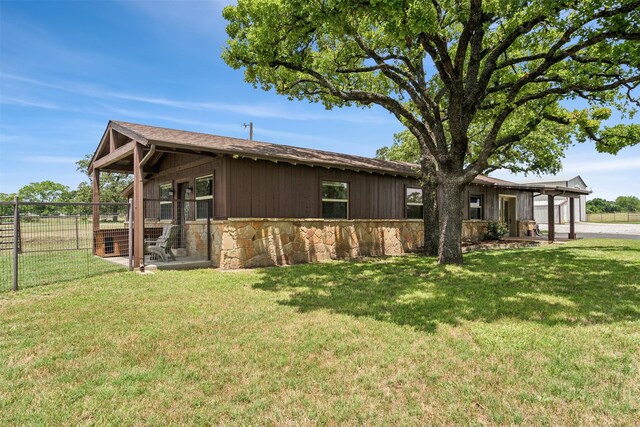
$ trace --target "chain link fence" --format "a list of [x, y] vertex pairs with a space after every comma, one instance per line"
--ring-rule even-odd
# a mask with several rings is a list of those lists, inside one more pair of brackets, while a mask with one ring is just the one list
[[125, 270], [130, 266], [129, 247], [129, 203], [45, 203], [23, 202], [17, 200], [13, 202], [0, 202], [0, 292], [12, 289], [24, 288], [81, 278], [104, 273]]

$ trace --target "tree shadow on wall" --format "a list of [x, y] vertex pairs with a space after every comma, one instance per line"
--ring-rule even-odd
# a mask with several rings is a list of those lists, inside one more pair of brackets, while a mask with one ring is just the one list
[[434, 259], [415, 255], [363, 261], [345, 261], [260, 270], [261, 280], [254, 287], [261, 290], [284, 293], [280, 304], [296, 307], [301, 313], [320, 309], [355, 316], [362, 316], [412, 327], [421, 331], [433, 332], [439, 323], [455, 325], [462, 321], [496, 322], [507, 318], [550, 325], [580, 325], [640, 320], [640, 264], [635, 247], [601, 247], [557, 247], [541, 249], [477, 252], [465, 255], [465, 266], [438, 266]]

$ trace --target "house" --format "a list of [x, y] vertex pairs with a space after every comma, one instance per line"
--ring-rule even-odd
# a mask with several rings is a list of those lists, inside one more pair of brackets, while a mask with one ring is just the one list
[[[588, 187], [582, 177], [578, 175], [573, 177], [563, 177], [555, 176], [544, 179], [523, 181], [523, 183], [533, 185], [558, 186], [569, 188], [574, 188], [588, 191]], [[556, 224], [561, 224], [569, 222], [570, 211], [569, 202], [570, 197], [562, 196], [555, 197], [554, 212], [554, 220]], [[536, 222], [544, 224], [548, 223], [548, 201], [546, 195], [536, 195], [534, 198], [534, 218]], [[587, 194], [581, 194], [578, 199], [576, 205], [576, 218], [580, 221], [587, 221], [586, 202]]]
[[[93, 156], [89, 169], [94, 183], [94, 202], [98, 203], [100, 170], [132, 173], [134, 178], [127, 194], [132, 198], [132, 243], [134, 267], [144, 267], [145, 238], [157, 237], [168, 223], [180, 227], [180, 236], [174, 244], [177, 254], [209, 260], [214, 267], [233, 268], [288, 264], [349, 257], [399, 254], [421, 247], [423, 239], [422, 200], [417, 165], [302, 148], [116, 121], [110, 121]], [[583, 194], [576, 190], [518, 184], [481, 175], [465, 191], [463, 239], [481, 239], [490, 220], [508, 223], [511, 237], [528, 235], [534, 223], [533, 194]], [[99, 213], [95, 208], [94, 217], [95, 242], [103, 241], [112, 230], [100, 230]]]

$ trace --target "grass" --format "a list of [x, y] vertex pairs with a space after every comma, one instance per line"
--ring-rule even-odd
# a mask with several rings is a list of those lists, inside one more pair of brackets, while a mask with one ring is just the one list
[[638, 425], [640, 407], [640, 240], [584, 240], [534, 249], [468, 253], [464, 267], [437, 267], [432, 259], [412, 256], [357, 262], [343, 262], [228, 273], [209, 270], [165, 272], [142, 276], [131, 273], [118, 273], [0, 295], [0, 424], [85, 424], [372, 425], [519, 425]]
[[[89, 248], [88, 250], [76, 250], [44, 252], [25, 253], [19, 256], [19, 289], [23, 289], [38, 286], [101, 275], [106, 273], [117, 272], [126, 270], [121, 265], [115, 264], [93, 255]], [[0, 293], [8, 291], [12, 288], [13, 272], [13, 257], [9, 255], [0, 255]]]

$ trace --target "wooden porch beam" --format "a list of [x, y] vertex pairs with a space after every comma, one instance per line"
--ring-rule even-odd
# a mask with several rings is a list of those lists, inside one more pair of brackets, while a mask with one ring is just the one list
[[555, 239], [555, 206], [554, 202], [555, 196], [550, 194], [548, 197], [548, 240], [552, 243]]
[[92, 208], [92, 214], [93, 230], [95, 231], [100, 229], [100, 214], [99, 205], [96, 204], [100, 202], [100, 171], [95, 168], [92, 172], [92, 201], [94, 204]]
[[109, 152], [112, 153], [116, 150], [117, 147], [116, 140], [117, 137], [114, 130], [113, 129], [109, 129], [109, 138], [110, 148]]
[[134, 148], [137, 144], [136, 141], [132, 141], [115, 150], [111, 152], [107, 155], [94, 161], [93, 166], [94, 169], [99, 169], [110, 164], [114, 163], [127, 157], [134, 152]]
[[575, 200], [573, 197], [569, 198], [569, 208], [570, 224], [569, 239], [576, 239], [575, 226]]
[[133, 189], [133, 215], [134, 219], [133, 234], [133, 267], [136, 268], [144, 267], [144, 214], [143, 179], [143, 169], [140, 164], [143, 157], [143, 146], [139, 144], [135, 144], [133, 148], [133, 168], [134, 172]]

